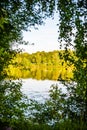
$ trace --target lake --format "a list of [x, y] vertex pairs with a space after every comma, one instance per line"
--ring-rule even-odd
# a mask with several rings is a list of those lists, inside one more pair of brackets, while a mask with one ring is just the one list
[[38, 80], [30, 78], [28, 79], [24, 79], [22, 80], [23, 82], [22, 88], [22, 92], [27, 95], [29, 99], [33, 99], [39, 101], [39, 102], [43, 102], [47, 99], [49, 98], [49, 92], [51, 85], [54, 85], [52, 84], [60, 86], [58, 87], [61, 88], [64, 93], [66, 90], [66, 89], [63, 84], [59, 81], [51, 80]]

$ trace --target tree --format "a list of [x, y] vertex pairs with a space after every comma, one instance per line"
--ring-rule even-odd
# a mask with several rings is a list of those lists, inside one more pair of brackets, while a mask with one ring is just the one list
[[[26, 0], [20, 1], [22, 0], [12, 0], [14, 1], [8, 0], [1, 0], [0, 3], [0, 40], [0, 52], [7, 52], [11, 51], [11, 46], [16, 43], [24, 43], [23, 40], [22, 35], [22, 31], [25, 30], [30, 30], [31, 26], [36, 27], [36, 25], [41, 25], [43, 22], [43, 18], [45, 18], [49, 16], [52, 16], [53, 12], [53, 8], [55, 7], [55, 1], [47, 1], [49, 2], [38, 0], [40, 1], [34, 0], [29, 0], [31, 1]], [[6, 63], [5, 61], [4, 64]]]
[[55, 5], [55, 1], [51, 1], [49, 0], [48, 2], [39, 0], [1, 0], [0, 3], [0, 96], [1, 100], [0, 105], [0, 122], [2, 122], [6, 121], [11, 124], [14, 118], [16, 119], [18, 113], [18, 119], [21, 113], [22, 116], [23, 112], [23, 109], [21, 108], [26, 106], [25, 105], [21, 105], [18, 103], [22, 101], [23, 95], [22, 95], [20, 90], [21, 86], [21, 84], [18, 85], [13, 82], [11, 83], [6, 82], [2, 81], [7, 77], [7, 75], [5, 71], [5, 66], [6, 68], [13, 57], [14, 57], [17, 52], [13, 50], [12, 51], [12, 46], [17, 43], [17, 44], [24, 43], [22, 35], [23, 30], [30, 30], [30, 26], [31, 28], [32, 26], [36, 28], [36, 25], [41, 25], [43, 22], [43, 18], [45, 18], [49, 16], [52, 16], [53, 12], [53, 9]]
[[[87, 16], [86, 18], [87, 12], [87, 4], [86, 0], [65, 0], [67, 1], [61, 0], [47, 0], [49, 1], [41, 0], [12, 0], [14, 1], [8, 0], [1, 0], [0, 3], [0, 59], [0, 81], [2, 81], [5, 77], [6, 75], [4, 71], [3, 73], [4, 67], [8, 65], [11, 58], [12, 58], [11, 55], [14, 55], [14, 51], [12, 51], [11, 46], [15, 43], [24, 43], [22, 39], [22, 31], [25, 30], [30, 29], [29, 27], [33, 26], [36, 27], [36, 25], [40, 25], [43, 23], [43, 19], [44, 19], [49, 16], [52, 16], [56, 8], [56, 6], [59, 13], [60, 20], [59, 25], [59, 40], [61, 44], [62, 45], [60, 46], [65, 45], [65, 52], [63, 56], [65, 59], [70, 61], [70, 63], [74, 64], [75, 69], [74, 70], [74, 76], [73, 80], [76, 82], [76, 86], [68, 87], [70, 95], [70, 96], [67, 101], [67, 108], [69, 108], [66, 114], [67, 115], [71, 118], [72, 113], [73, 113], [75, 117], [81, 117], [82, 120], [87, 121], [87, 96], [86, 98], [87, 92], [87, 50], [87, 43], [86, 39], [87, 33], [86, 29], [87, 27]], [[73, 47], [74, 49], [74, 54], [76, 58], [75, 58], [70, 55], [69, 56], [69, 51], [67, 51], [69, 47]], [[71, 104], [76, 106], [75, 111], [72, 111], [72, 109], [70, 109]], [[5, 99], [1, 95], [3, 102], [4, 100]], [[0, 87], [2, 86], [1, 82], [0, 83]], [[79, 115], [78, 113], [77, 109], [78, 111], [79, 109]], [[2, 91], [0, 91], [2, 95]]]
[[[64, 83], [67, 87], [68, 94], [68, 98], [66, 94], [66, 98], [64, 104], [64, 119], [68, 117], [70, 120], [87, 122], [87, 37], [86, 39], [87, 35], [87, 1], [85, 0], [65, 0], [67, 1], [62, 0], [58, 0], [57, 3], [57, 9], [59, 12], [59, 37], [60, 47], [62, 50], [62, 46], [65, 47], [65, 50], [63, 54], [60, 54], [64, 60], [68, 62], [69, 66], [70, 64], [74, 65], [73, 76], [73, 77], [69, 83], [64, 82]], [[73, 55], [70, 54], [70, 51], [67, 50], [73, 48]], [[62, 99], [62, 96], [61, 97]]]
[[[60, 16], [59, 35], [59, 40], [61, 44], [61, 46], [64, 45], [63, 42], [65, 43], [65, 47], [66, 53], [64, 53], [63, 58], [64, 56], [65, 60], [69, 60], [70, 62], [70, 63], [74, 64], [75, 69], [74, 69], [73, 73], [74, 75], [73, 80], [76, 82], [76, 86], [72, 85], [72, 88], [70, 84], [70, 87], [68, 86], [69, 91], [70, 95], [69, 99], [67, 103], [68, 103], [67, 109], [68, 111], [66, 112], [70, 112], [70, 117], [76, 119], [74, 118], [80, 117], [81, 119], [82, 120], [87, 121], [87, 38], [86, 40], [87, 32], [87, 1], [85, 0], [81, 0], [73, 1], [75, 0], [70, 0], [62, 1], [64, 0], [59, 0], [58, 3], [58, 8]], [[74, 55], [78, 58], [70, 57], [70, 56], [67, 50], [69, 47], [73, 47], [74, 51]], [[74, 110], [74, 111], [72, 110], [73, 108]]]

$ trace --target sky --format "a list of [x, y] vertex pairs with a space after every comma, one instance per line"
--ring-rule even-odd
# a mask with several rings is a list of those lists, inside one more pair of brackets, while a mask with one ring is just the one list
[[55, 15], [54, 18], [55, 19], [49, 18], [46, 20], [45, 21], [45, 25], [40, 25], [38, 26], [38, 30], [36, 30], [33, 28], [32, 28], [30, 33], [30, 31], [26, 32], [23, 32], [24, 40], [29, 42], [29, 45], [25, 45], [25, 46], [23, 45], [19, 46], [22, 50], [23, 48], [23, 51], [30, 53], [34, 53], [38, 51], [46, 51], [46, 52], [50, 51], [57, 50], [59, 49], [58, 36], [58, 25], [57, 27], [58, 21], [58, 15]]

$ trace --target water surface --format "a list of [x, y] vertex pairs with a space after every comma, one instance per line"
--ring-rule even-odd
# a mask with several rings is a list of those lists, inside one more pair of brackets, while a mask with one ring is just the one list
[[51, 85], [54, 85], [52, 84], [57, 85], [58, 85], [60, 89], [61, 88], [63, 91], [64, 93], [66, 91], [66, 87], [65, 89], [64, 85], [61, 85], [63, 84], [59, 81], [49, 80], [38, 80], [30, 78], [28, 79], [23, 79], [22, 92], [27, 95], [29, 99], [34, 99], [38, 101], [42, 102], [49, 98], [49, 92]]

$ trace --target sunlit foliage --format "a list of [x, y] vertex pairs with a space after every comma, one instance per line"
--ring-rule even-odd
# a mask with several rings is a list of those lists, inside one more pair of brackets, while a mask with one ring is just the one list
[[[46, 52], [42, 51], [44, 52], [38, 52], [31, 54], [25, 53], [21, 53], [17, 54], [15, 58], [13, 59], [12, 64], [9, 65], [7, 69], [8, 74], [9, 78], [13, 77], [14, 78], [31, 78], [40, 79], [44, 80], [42, 79], [60, 80], [71, 80], [72, 76], [73, 78], [73, 74], [72, 72], [74, 68], [74, 66], [69, 64], [69, 62], [65, 62], [64, 59], [61, 59], [59, 54], [62, 53], [64, 53], [64, 51], [60, 51]], [[71, 55], [74, 57], [73, 51], [70, 51]]]

